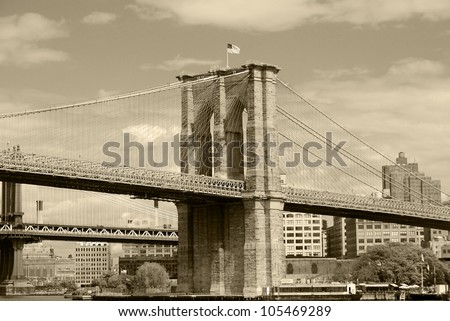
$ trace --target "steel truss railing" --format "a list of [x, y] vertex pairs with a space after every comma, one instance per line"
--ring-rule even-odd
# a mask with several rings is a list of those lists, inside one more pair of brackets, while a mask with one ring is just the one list
[[14, 229], [13, 225], [8, 223], [0, 224], [0, 235], [10, 235], [15, 234], [38, 236], [44, 237], [47, 236], [63, 236], [80, 237], [87, 238], [85, 237], [108, 239], [127, 239], [162, 241], [169, 241], [178, 242], [178, 232], [175, 230], [153, 229], [120, 228], [100, 227], [69, 226], [57, 225], [52, 225], [24, 224], [23, 228], [19, 229]]
[[388, 214], [397, 214], [423, 218], [440, 219], [446, 221], [450, 221], [450, 207], [438, 206], [427, 204], [415, 203], [383, 198], [377, 198], [362, 196], [349, 195], [320, 191], [307, 190], [288, 187], [284, 187], [282, 190], [286, 198], [286, 203], [309, 205], [324, 206], [336, 208], [359, 210], [373, 212], [380, 212]]
[[244, 187], [244, 181], [219, 179], [211, 177], [171, 172], [129, 167], [114, 167], [104, 166], [98, 163], [81, 160], [73, 160], [18, 152], [4, 151], [0, 153], [0, 170], [59, 176], [109, 182], [114, 182], [180, 191], [181, 192], [191, 192], [230, 197], [240, 197]]

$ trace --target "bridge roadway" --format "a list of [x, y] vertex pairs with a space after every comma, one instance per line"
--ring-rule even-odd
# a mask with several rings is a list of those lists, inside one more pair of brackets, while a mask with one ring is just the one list
[[[28, 184], [129, 195], [133, 195], [142, 198], [176, 201], [209, 203], [222, 202], [236, 202], [245, 197], [245, 181], [219, 179], [211, 177], [128, 167], [107, 167], [98, 163], [37, 155], [18, 152], [2, 151], [0, 155], [0, 180]], [[393, 200], [300, 189], [289, 187], [282, 187], [282, 194], [285, 199], [285, 210], [357, 218], [450, 230], [450, 207], [438, 206]]]
[[89, 242], [101, 242], [134, 243], [159, 244], [176, 245], [178, 242], [178, 232], [174, 229], [155, 229], [133, 228], [118, 228], [98, 226], [94, 227], [67, 225], [58, 225], [40, 224], [24, 223], [22, 229], [15, 229], [11, 223], [0, 222], [0, 240], [10, 237], [19, 238], [36, 238], [40, 240], [84, 241]]

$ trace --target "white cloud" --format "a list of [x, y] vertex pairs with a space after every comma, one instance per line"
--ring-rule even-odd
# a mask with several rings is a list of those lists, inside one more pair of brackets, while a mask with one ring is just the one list
[[175, 1], [153, 0], [135, 0], [135, 4], [128, 7], [137, 13], [140, 18], [150, 20], [175, 19], [184, 24], [193, 25], [213, 25], [232, 29], [247, 30], [274, 31], [288, 30], [306, 23], [331, 22], [344, 22], [359, 25], [377, 25], [381, 23], [404, 21], [413, 18], [428, 20], [442, 20], [450, 18], [450, 3], [446, 0], [432, 0], [428, 1], [412, 0], [346, 0], [324, 1], [298, 0], [280, 0], [275, 3], [269, 0], [230, 0], [226, 1], [218, 0], [185, 0]]
[[14, 64], [20, 66], [25, 67], [36, 64], [53, 61], [63, 61], [68, 59], [68, 54], [62, 51], [48, 48], [41, 47], [38, 43], [58, 38], [68, 36], [64, 28], [64, 21], [57, 22], [48, 19], [36, 13], [27, 13], [20, 16], [16, 15], [0, 18], [0, 65]]
[[148, 142], [152, 142], [159, 138], [163, 136], [167, 133], [166, 129], [156, 125], [155, 126], [144, 124], [129, 126], [123, 129], [123, 134], [127, 133], [132, 136], [129, 138], [135, 139], [139, 142], [145, 144]]
[[106, 12], [100, 12], [96, 11], [84, 17], [82, 20], [84, 23], [92, 25], [101, 25], [110, 23], [117, 19], [117, 15], [112, 13]]
[[185, 58], [178, 55], [175, 58], [167, 60], [160, 64], [155, 64], [149, 63], [141, 65], [140, 69], [147, 70], [156, 69], [160, 70], [169, 71], [180, 70], [185, 67], [194, 65], [201, 66], [209, 66], [211, 67], [219, 65], [221, 62], [221, 60], [203, 60], [192, 58]]
[[100, 89], [98, 92], [98, 97], [100, 98], [104, 98], [114, 96], [119, 94], [119, 92], [114, 90], [112, 90]]
[[445, 65], [439, 62], [422, 59], [407, 58], [399, 61], [394, 65], [390, 68], [387, 74], [390, 77], [396, 77], [407, 78], [414, 77], [435, 76], [439, 76], [444, 74], [446, 70]]

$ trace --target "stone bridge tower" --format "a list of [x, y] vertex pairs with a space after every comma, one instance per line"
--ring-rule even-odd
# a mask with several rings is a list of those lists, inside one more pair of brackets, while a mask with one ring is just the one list
[[[178, 292], [189, 293], [207, 293], [219, 295], [235, 294], [250, 297], [261, 295], [265, 287], [277, 285], [285, 272], [284, 262], [285, 252], [283, 242], [282, 212], [284, 203], [281, 188], [278, 164], [277, 133], [274, 127], [274, 120], [276, 108], [276, 82], [279, 69], [275, 66], [263, 64], [249, 64], [240, 68], [216, 71], [194, 76], [183, 75], [178, 78], [185, 83], [182, 90], [182, 115], [181, 150], [182, 172], [231, 179], [245, 180], [246, 188], [242, 199], [225, 203], [207, 203], [181, 202], [177, 204], [179, 220], [178, 277]], [[211, 81], [198, 81], [210, 76]]]

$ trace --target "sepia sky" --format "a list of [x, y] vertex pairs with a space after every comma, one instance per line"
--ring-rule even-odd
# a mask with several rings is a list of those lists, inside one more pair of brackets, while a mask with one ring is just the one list
[[450, 105], [450, 3], [446, 0], [320, 0], [280, 0], [276, 1], [256, 0], [237, 1], [197, 0], [100, 0], [68, 1], [0, 0], [0, 113], [25, 110], [127, 92], [174, 82], [175, 76], [184, 73], [198, 73], [226, 65], [226, 43], [233, 43], [241, 48], [241, 55], [230, 55], [230, 66], [236, 67], [249, 62], [264, 62], [281, 66], [280, 77], [326, 113], [392, 159], [402, 150], [411, 161], [419, 162], [419, 169], [435, 179], [440, 179], [444, 190], [450, 193], [450, 128], [448, 121]]

